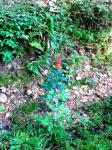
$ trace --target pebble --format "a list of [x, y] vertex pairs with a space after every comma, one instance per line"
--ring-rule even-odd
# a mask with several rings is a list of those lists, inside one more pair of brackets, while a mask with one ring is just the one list
[[94, 75], [92, 79], [95, 83], [96, 85], [98, 82], [98, 77]]
[[108, 76], [111, 77], [112, 77], [112, 72], [108, 72]]
[[43, 73], [44, 75], [48, 74], [48, 69], [45, 69]]
[[83, 97], [83, 102], [88, 102], [88, 99], [84, 98]]
[[77, 77], [76, 75], [76, 80], [81, 80], [82, 78], [82, 77], [78, 75]]
[[38, 94], [36, 93], [32, 93], [32, 95], [31, 95], [33, 100], [36, 100], [38, 96]]
[[0, 87], [0, 89], [2, 93], [6, 93], [6, 89], [7, 91], [6, 87]]
[[6, 120], [7, 119], [11, 116], [10, 112], [7, 112], [5, 116]]
[[32, 93], [32, 90], [28, 89], [26, 92], [26, 93], [29, 97]]
[[77, 86], [72, 86], [74, 87], [71, 89], [76, 90], [79, 88]]
[[90, 70], [91, 69], [90, 65], [86, 65], [85, 68], [86, 70]]
[[8, 70], [11, 70], [12, 66], [11, 64], [8, 64], [7, 67]]
[[78, 91], [74, 91], [74, 95], [75, 94], [77, 98], [78, 96], [79, 98], [80, 94]]
[[14, 87], [13, 89], [13, 93], [15, 93], [19, 90]]
[[6, 94], [2, 93], [0, 93], [0, 102], [4, 102], [3, 103], [7, 102], [7, 98]]

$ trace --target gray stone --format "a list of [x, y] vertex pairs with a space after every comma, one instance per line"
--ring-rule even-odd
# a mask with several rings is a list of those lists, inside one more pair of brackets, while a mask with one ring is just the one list
[[77, 77], [76, 75], [76, 80], [81, 80], [82, 78], [79, 74]]
[[11, 115], [10, 111], [9, 113], [8, 111], [5, 116], [6, 119], [10, 117]]
[[0, 102], [4, 102], [3, 103], [7, 102], [7, 98], [6, 94], [2, 93], [0, 93]]
[[2, 93], [6, 93], [6, 89], [7, 91], [6, 87], [0, 87], [0, 89]]
[[29, 97], [32, 93], [32, 90], [28, 89], [26, 92], [26, 93]]
[[108, 76], [111, 77], [112, 77], [112, 72], [108, 72]]

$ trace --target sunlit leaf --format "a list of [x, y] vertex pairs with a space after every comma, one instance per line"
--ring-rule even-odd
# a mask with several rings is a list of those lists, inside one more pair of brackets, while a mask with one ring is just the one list
[[30, 43], [31, 46], [36, 48], [40, 50], [43, 50], [43, 48], [39, 42], [35, 41], [34, 41]]
[[5, 106], [1, 105], [0, 108], [0, 112], [5, 110], [6, 109]]

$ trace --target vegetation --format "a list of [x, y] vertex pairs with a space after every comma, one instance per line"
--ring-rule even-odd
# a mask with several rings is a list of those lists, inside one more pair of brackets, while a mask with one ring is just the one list
[[[7, 64], [14, 60], [20, 59], [24, 60], [22, 64], [25, 72], [20, 72], [13, 75], [5, 72], [0, 73], [0, 79], [1, 77], [0, 85], [8, 85], [17, 82], [17, 86], [21, 86], [20, 82], [25, 83], [32, 79], [33, 77], [42, 79], [43, 81], [42, 86], [45, 91], [44, 95], [40, 95], [38, 101], [31, 101], [31, 100], [23, 105], [19, 106], [14, 110], [11, 119], [11, 127], [7, 126], [0, 126], [0, 149], [3, 150], [59, 150], [111, 150], [112, 144], [112, 97], [106, 97], [101, 101], [94, 100], [94, 102], [87, 106], [81, 107], [73, 112], [66, 107], [65, 108], [68, 96], [65, 91], [69, 86], [75, 83], [78, 87], [84, 83], [92, 87], [95, 82], [91, 79], [85, 79], [78, 81], [74, 81], [75, 73], [83, 62], [87, 60], [92, 60], [92, 65], [96, 66], [99, 64], [105, 64], [108, 68], [111, 64], [112, 60], [112, 46], [111, 48], [112, 36], [111, 34], [112, 30], [112, 8], [105, 4], [100, 2], [95, 2], [88, 0], [78, 0], [74, 2], [61, 3], [52, 8], [48, 6], [44, 7], [33, 2], [19, 2], [13, 5], [4, 5], [1, 7], [0, 22], [0, 59], [3, 64]], [[0, 106], [0, 111], [5, 110], [4, 106]], [[85, 50], [85, 54], [81, 56], [81, 50]], [[44, 73], [46, 69], [48, 73]]]
[[[0, 135], [0, 145], [1, 149], [21, 150], [25, 149], [29, 150], [33, 148], [38, 150], [43, 149], [41, 150], [48, 149], [63, 149], [70, 150], [68, 149], [87, 150], [91, 149], [96, 150], [100, 150], [102, 149], [111, 150], [112, 144], [112, 134], [111, 136], [112, 130], [112, 101], [111, 97], [107, 97], [101, 102], [95, 101], [94, 103], [89, 106], [84, 108], [79, 108], [81, 109], [76, 111], [78, 112], [74, 112], [75, 118], [71, 118], [69, 115], [69, 111], [67, 110], [61, 105], [59, 107], [55, 107], [55, 109], [52, 113], [50, 112], [44, 113], [40, 115], [38, 114], [40, 109], [35, 102], [31, 102], [24, 105], [26, 106], [22, 106], [15, 111], [13, 115], [12, 122], [13, 124], [11, 130], [7, 132], [1, 132]], [[51, 93], [48, 97], [52, 97]], [[49, 99], [47, 99], [47, 103], [49, 103]], [[75, 119], [78, 118], [77, 123]], [[31, 113], [35, 114], [37, 115], [31, 115], [33, 114]], [[15, 115], [18, 114], [18, 117]]]
[[[88, 0], [83, 0], [81, 1], [76, 1], [75, 3], [71, 4], [69, 9], [65, 8], [67, 7], [66, 3], [58, 6], [57, 11], [51, 12], [48, 7], [42, 7], [34, 4], [24, 3], [18, 3], [11, 7], [12, 8], [7, 7], [3, 7], [1, 11], [0, 22], [0, 50], [1, 58], [3, 62], [7, 63], [13, 59], [22, 56], [26, 53], [35, 54], [35, 60], [42, 54], [49, 53], [47, 54], [55, 53], [59, 52], [60, 54], [66, 48], [73, 52], [74, 47], [73, 40], [78, 40], [84, 45], [89, 43], [89, 44], [93, 43], [102, 50], [106, 50], [108, 46], [107, 44], [109, 39], [109, 33], [111, 28], [112, 12], [111, 8], [106, 8], [108, 7], [101, 3], [94, 4]], [[86, 12], [87, 7], [90, 9]]]

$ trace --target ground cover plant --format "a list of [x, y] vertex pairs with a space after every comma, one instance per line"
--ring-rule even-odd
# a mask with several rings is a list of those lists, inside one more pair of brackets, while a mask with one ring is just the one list
[[[38, 150], [40, 149], [44, 150], [45, 149], [67, 149], [65, 150], [74, 149], [81, 150], [85, 149], [89, 150], [91, 148], [97, 150], [106, 149], [111, 150], [112, 143], [112, 139], [111, 135], [112, 131], [112, 113], [111, 115], [112, 107], [112, 101], [111, 97], [106, 97], [102, 102], [94, 101], [90, 106], [86, 107], [80, 108], [80, 112], [78, 109], [74, 114], [76, 118], [72, 119], [68, 116], [69, 117], [65, 116], [70, 113], [65, 110], [61, 105], [54, 110], [53, 109], [54, 115], [50, 112], [44, 113], [42, 115], [38, 115], [39, 108], [36, 103], [32, 103], [32, 102], [26, 104], [26, 105], [15, 110], [15, 113], [19, 115], [16, 118], [14, 113], [12, 124], [12, 128], [6, 132], [2, 132], [0, 133], [1, 141], [0, 140], [1, 149], [16, 149], [20, 150], [23, 149], [27, 149], [29, 150], [33, 148]], [[31, 115], [32, 112], [37, 114], [37, 115]], [[78, 118], [77, 123], [76, 120], [77, 118]], [[74, 123], [76, 121], [75, 126]]]
[[[0, 5], [0, 65], [12, 68], [9, 70], [0, 72], [0, 86], [6, 86], [13, 85], [19, 87], [23, 86], [25, 90], [25, 95], [27, 92], [26, 88], [29, 82], [38, 80], [38, 86], [42, 88], [45, 91], [35, 99], [29, 94], [25, 103], [20, 105], [16, 104], [15, 108], [9, 118], [11, 124], [0, 124], [0, 149], [3, 150], [68, 150], [112, 150], [112, 96], [107, 96], [99, 99], [95, 99], [88, 104], [80, 105], [74, 110], [68, 108], [67, 104], [70, 95], [67, 94], [67, 90], [71, 89], [75, 86], [79, 87], [87, 85], [91, 90], [97, 82], [91, 77], [86, 77], [80, 80], [76, 80], [76, 73], [84, 62], [91, 61], [91, 66], [96, 68], [103, 66], [107, 70], [111, 69], [112, 57], [112, 21], [112, 11], [111, 2], [108, 3], [96, 2], [88, 0], [79, 0], [67, 2], [63, 1], [57, 4], [40, 5], [33, 1], [25, 1], [11, 3]], [[13, 61], [16, 62], [18, 59], [20, 62], [20, 67], [17, 71], [17, 64], [10, 66]], [[0, 99], [0, 113], [6, 109]]]

